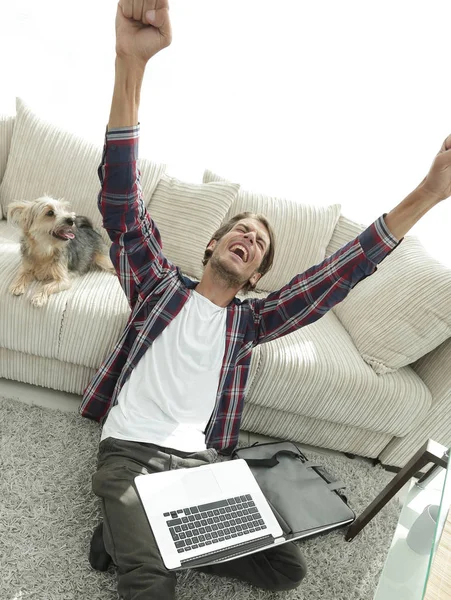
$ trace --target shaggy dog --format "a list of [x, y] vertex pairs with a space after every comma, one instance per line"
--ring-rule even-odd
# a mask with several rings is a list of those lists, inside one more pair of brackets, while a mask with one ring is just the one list
[[115, 270], [108, 255], [108, 250], [99, 233], [94, 230], [91, 222], [87, 217], [77, 216], [69, 210], [69, 203], [46, 196], [31, 201], [15, 201], [9, 204], [7, 214], [8, 221], [22, 229], [21, 246], [22, 262], [18, 274], [8, 290], [14, 295], [22, 295], [29, 284], [36, 280], [42, 283], [30, 299], [34, 306], [40, 307], [46, 304], [50, 295], [71, 288], [72, 276], [86, 274], [94, 265], [113, 274]]

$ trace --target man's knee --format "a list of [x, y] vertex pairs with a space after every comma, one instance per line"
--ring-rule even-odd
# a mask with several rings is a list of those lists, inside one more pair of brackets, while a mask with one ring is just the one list
[[291, 566], [290, 570], [289, 575], [293, 582], [292, 589], [297, 588], [305, 577], [307, 573], [307, 564], [305, 559], [301, 553], [298, 548], [299, 555], [297, 564]]
[[298, 546], [294, 542], [282, 545], [283, 551], [279, 560], [279, 572], [281, 576], [279, 579], [277, 587], [274, 591], [286, 591], [298, 587], [307, 574], [307, 564]]

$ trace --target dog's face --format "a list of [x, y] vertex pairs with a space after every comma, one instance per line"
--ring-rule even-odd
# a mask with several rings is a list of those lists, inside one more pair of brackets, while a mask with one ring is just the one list
[[7, 212], [7, 217], [9, 222], [20, 227], [26, 235], [49, 242], [49, 236], [55, 240], [63, 242], [67, 242], [75, 237], [75, 213], [69, 210], [69, 203], [61, 200], [57, 200], [47, 196], [45, 196], [32, 201], [15, 201], [9, 204]]

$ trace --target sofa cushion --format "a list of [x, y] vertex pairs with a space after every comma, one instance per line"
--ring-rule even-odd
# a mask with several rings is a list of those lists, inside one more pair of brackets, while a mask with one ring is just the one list
[[130, 307], [116, 275], [98, 271], [92, 271], [81, 277], [76, 279], [73, 286], [66, 294], [66, 309], [60, 332], [59, 351], [58, 357], [61, 361], [97, 369], [114, 348], [123, 331], [130, 314]]
[[[15, 120], [15, 116], [0, 115], [0, 185], [1, 183], [5, 172], [8, 159]], [[4, 216], [6, 219], [6, 215], [3, 215], [1, 204], [0, 205], [0, 219]]]
[[326, 250], [326, 256], [329, 256], [338, 250], [365, 230], [367, 226], [358, 223], [342, 215], [341, 215], [338, 220], [334, 231]]
[[334, 311], [350, 335], [364, 360], [379, 374], [389, 373], [412, 363], [438, 346], [451, 336], [451, 270], [430, 256], [415, 236], [406, 236], [400, 245], [380, 263], [376, 272], [357, 285], [343, 302], [334, 307]]
[[258, 369], [258, 374], [248, 392], [246, 400], [252, 404], [306, 417], [403, 437], [427, 414], [432, 402], [431, 393], [419, 376], [408, 366], [380, 377], [371, 367], [363, 361], [352, 340], [333, 312], [329, 311], [317, 321], [290, 334], [261, 346]]
[[[313, 206], [305, 204], [300, 204], [286, 199], [267, 196], [263, 194], [240, 190], [237, 198], [225, 216], [224, 223], [238, 213], [246, 211], [265, 214], [274, 230], [276, 251], [272, 269], [258, 281], [258, 290], [273, 291], [279, 289], [291, 280], [297, 274], [322, 261], [326, 255], [326, 248], [332, 235], [340, 214], [341, 205], [337, 204], [326, 206]], [[224, 181], [221, 177], [206, 169], [203, 178], [203, 182]]]
[[[74, 398], [72, 394], [81, 396], [88, 384], [94, 376], [96, 370], [35, 355], [18, 352], [0, 347], [0, 378], [4, 378], [46, 388], [67, 392], [72, 395], [59, 394], [59, 398], [66, 399], [68, 405], [72, 405], [75, 410], [80, 401]], [[52, 400], [50, 405], [54, 406]]]
[[[46, 194], [56, 198], [63, 198], [71, 203], [73, 210], [77, 213], [89, 217], [100, 231], [105, 241], [109, 244], [109, 239], [102, 225], [102, 218], [97, 207], [97, 198], [100, 187], [97, 171], [102, 156], [103, 140], [99, 140], [99, 145], [94, 145], [43, 120], [32, 111], [20, 98], [16, 100], [17, 113], [6, 170], [0, 188], [0, 202], [5, 217], [8, 204], [14, 200], [32, 200]], [[140, 159], [141, 181], [144, 197], [151, 197], [166, 166]]]
[[201, 279], [203, 270], [202, 261], [205, 249], [213, 234], [219, 227], [230, 206], [237, 196], [239, 185], [226, 182], [216, 182], [205, 184], [187, 183], [165, 174], [161, 178], [148, 204], [149, 212], [156, 223], [160, 232], [165, 256], [190, 276]]
[[347, 452], [362, 456], [377, 458], [381, 452], [390, 442], [394, 437], [390, 434], [380, 433], [353, 426], [340, 424], [330, 421], [308, 417], [293, 413], [260, 406], [247, 401], [244, 407], [241, 427], [246, 431], [255, 432], [278, 439], [286, 439], [296, 441], [304, 445], [313, 445], [318, 447], [332, 449], [336, 451]]

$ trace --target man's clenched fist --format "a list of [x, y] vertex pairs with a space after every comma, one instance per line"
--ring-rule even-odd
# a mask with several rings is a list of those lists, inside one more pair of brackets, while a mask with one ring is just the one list
[[116, 53], [118, 57], [135, 60], [145, 65], [151, 57], [164, 48], [170, 45], [172, 36], [169, 12], [168, 0], [119, 0], [116, 18]]
[[451, 134], [444, 141], [440, 149], [433, 162], [428, 174], [420, 185], [439, 201], [444, 200], [451, 196]]

